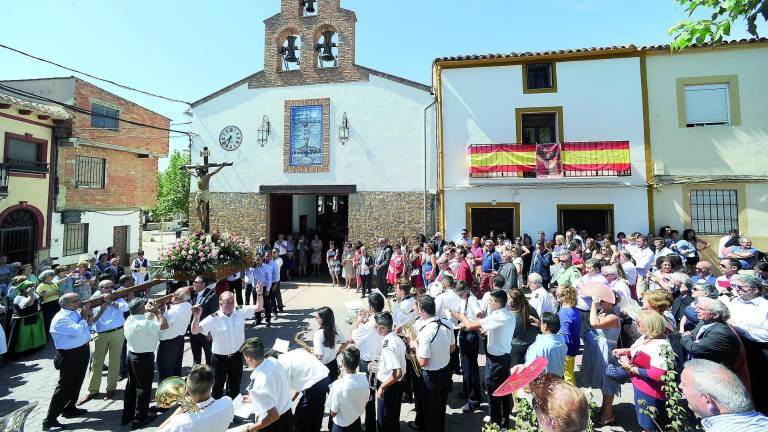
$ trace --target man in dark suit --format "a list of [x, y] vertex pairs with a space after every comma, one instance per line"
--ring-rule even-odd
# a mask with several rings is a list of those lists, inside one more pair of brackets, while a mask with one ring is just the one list
[[530, 272], [536, 273], [540, 275], [542, 279], [542, 285], [546, 288], [548, 285], [551, 278], [550, 273], [550, 267], [553, 263], [552, 256], [550, 252], [544, 248], [544, 241], [538, 240], [535, 245], [535, 249], [532, 255], [531, 262]]
[[[194, 291], [191, 297], [191, 301], [193, 305], [201, 305], [202, 309], [201, 320], [219, 309], [218, 297], [213, 286], [207, 286], [204, 278], [198, 275], [193, 282], [193, 287]], [[211, 365], [211, 346], [212, 342], [208, 339], [208, 335], [200, 333], [195, 335], [190, 333], [190, 346], [192, 351], [194, 364], [200, 364], [202, 360], [201, 354], [204, 353], [206, 365]]]
[[378, 289], [380, 290], [385, 297], [388, 291], [387, 278], [387, 273], [390, 259], [393, 253], [393, 249], [387, 242], [386, 238], [380, 238], [378, 241], [378, 246], [374, 260], [374, 267]]
[[720, 301], [706, 297], [701, 297], [696, 300], [695, 308], [699, 322], [693, 330], [683, 334], [681, 342], [690, 359], [705, 359], [719, 363], [734, 371], [742, 352], [739, 339], [735, 332], [725, 323], [730, 317], [730, 313], [727, 307]]

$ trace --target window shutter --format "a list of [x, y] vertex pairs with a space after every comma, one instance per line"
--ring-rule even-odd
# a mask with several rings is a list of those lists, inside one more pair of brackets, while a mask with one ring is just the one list
[[685, 86], [686, 125], [692, 125], [715, 124], [730, 124], [729, 106], [728, 83], [723, 84], [691, 85]]

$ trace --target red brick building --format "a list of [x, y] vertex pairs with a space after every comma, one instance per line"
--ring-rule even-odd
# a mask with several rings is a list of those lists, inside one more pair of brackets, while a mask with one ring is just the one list
[[51, 225], [51, 255], [59, 258], [58, 263], [74, 263], [83, 255], [105, 250], [113, 245], [125, 266], [139, 248], [143, 213], [156, 206], [158, 159], [168, 155], [169, 139], [167, 131], [128, 123], [124, 120], [167, 129], [171, 120], [77, 77], [56, 78], [4, 81], [0, 83], [79, 108], [66, 110], [72, 115], [71, 126], [58, 130], [56, 175], [54, 191], [54, 213]]

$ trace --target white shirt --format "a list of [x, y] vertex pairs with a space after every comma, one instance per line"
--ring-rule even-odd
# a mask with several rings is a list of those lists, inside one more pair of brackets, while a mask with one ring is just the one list
[[383, 382], [391, 377], [395, 369], [400, 369], [400, 382], [403, 378], [406, 370], [406, 347], [402, 339], [393, 332], [391, 332], [382, 339], [382, 344], [380, 358], [378, 362], [378, 369], [376, 377], [380, 382]]
[[198, 412], [187, 412], [172, 416], [167, 426], [161, 429], [161, 432], [225, 432], [234, 417], [234, 413], [232, 399], [227, 396], [225, 396], [220, 399], [216, 400], [212, 398], [197, 404], [200, 409]]
[[286, 255], [287, 253], [287, 241], [285, 240], [282, 241], [278, 240], [273, 244], [273, 249], [278, 249], [279, 251], [279, 255]]
[[469, 294], [468, 298], [462, 300], [461, 310], [467, 318], [471, 321], [477, 321], [477, 314], [484, 311], [478, 299], [472, 294]]
[[638, 273], [637, 269], [631, 261], [628, 261], [622, 264], [621, 264], [625, 274], [627, 278], [627, 282], [631, 285], [635, 285], [637, 281]]
[[532, 296], [530, 300], [530, 304], [534, 307], [539, 317], [542, 317], [544, 312], [553, 312], [554, 310], [552, 303], [551, 295], [549, 293], [544, 287], [540, 287], [532, 292]]
[[487, 333], [488, 337], [487, 346], [487, 352], [492, 355], [497, 356], [509, 353], [511, 349], [511, 345], [514, 333], [515, 325], [514, 317], [506, 307], [492, 311], [486, 318], [480, 319], [480, 325], [483, 332]]
[[450, 360], [450, 347], [455, 344], [455, 340], [452, 328], [448, 322], [440, 320], [435, 316], [427, 320], [425, 324], [419, 332], [417, 337], [418, 347], [416, 354], [418, 358], [429, 359], [427, 365], [422, 368], [432, 371], [438, 370], [447, 366]]
[[623, 279], [618, 279], [611, 282], [610, 286], [613, 291], [618, 293], [622, 297], [626, 298], [628, 300], [632, 300], [631, 291], [628, 285]]
[[313, 336], [313, 353], [317, 355], [323, 355], [320, 360], [324, 365], [336, 360], [336, 346], [339, 342], [344, 340], [344, 339], [340, 330], [337, 326], [336, 331], [336, 338], [333, 348], [325, 346], [325, 337], [322, 329], [316, 330]]
[[165, 330], [161, 330], [160, 336], [160, 340], [167, 340], [182, 336], [185, 334], [192, 318], [192, 306], [188, 301], [176, 304], [171, 304], [164, 313], [167, 323], [168, 321], [169, 328]]
[[235, 309], [228, 318], [221, 310], [208, 316], [199, 323], [201, 333], [212, 335], [212, 353], [219, 355], [229, 355], [238, 351], [245, 341], [245, 331], [244, 333], [245, 320], [254, 316], [257, 309], [255, 305], [241, 307], [243, 309]]
[[639, 277], [644, 277], [650, 269], [653, 264], [654, 252], [648, 247], [644, 248], [638, 248], [631, 253], [631, 256], [634, 258], [636, 267], [637, 273]]
[[329, 373], [329, 369], [312, 354], [303, 349], [295, 349], [282, 354], [278, 357], [278, 361], [285, 372], [288, 382], [289, 388], [298, 393], [311, 387], [327, 377]]
[[365, 406], [368, 400], [369, 394], [369, 383], [365, 373], [356, 373], [354, 374], [345, 374], [331, 385], [327, 401], [328, 411], [337, 413], [332, 422], [341, 427], [347, 427], [359, 419], [365, 411]]
[[382, 336], [381, 338], [375, 330], [375, 321], [373, 316], [370, 316], [367, 321], [352, 331], [351, 338], [355, 343], [360, 351], [361, 360], [369, 362], [378, 358], [380, 354]]
[[276, 408], [279, 416], [291, 409], [292, 405], [290, 398], [290, 389], [286, 373], [282, 366], [276, 359], [270, 358], [266, 358], [260, 365], [255, 368], [251, 375], [251, 383], [248, 387], [248, 391], [257, 421], [261, 420], [267, 416], [267, 412], [272, 408]]
[[[82, 346], [90, 341], [90, 328], [87, 321], [76, 311], [62, 308], [56, 313], [51, 322], [50, 328], [50, 332], [56, 348], [61, 350], [77, 348]], [[18, 305], [21, 301], [26, 301], [27, 298], [20, 295], [14, 299], [14, 303]]]
[[415, 303], [415, 297], [407, 297], [409, 298], [404, 298], [394, 303], [392, 308], [393, 324], [395, 327], [399, 327], [416, 318]]
[[[107, 305], [105, 310], [101, 315], [98, 321], [94, 322], [93, 326], [97, 333], [118, 329], [124, 325], [125, 319], [124, 313], [128, 311], [128, 305], [124, 299], [120, 298], [113, 302], [118, 304], [116, 306], [111, 302]], [[100, 312], [101, 306], [100, 306], [93, 309], [94, 316]], [[103, 295], [100, 292], [91, 297], [96, 298]]]
[[126, 320], [124, 326], [124, 334], [127, 344], [127, 350], [135, 354], [146, 353], [154, 353], [159, 342], [160, 334], [160, 323], [153, 319], [149, 319], [147, 315], [131, 315]]
[[479, 301], [480, 306], [482, 311], [484, 312], [486, 316], [490, 314], [489, 302], [490, 296], [490, 291], [487, 291]]
[[461, 312], [462, 304], [462, 300], [452, 289], [447, 289], [435, 298], [436, 316], [449, 321], [454, 329], [458, 327], [458, 321], [452, 317], [451, 312]]
[[727, 305], [731, 313], [730, 323], [740, 335], [757, 342], [768, 342], [768, 301], [762, 297], [758, 297], [748, 301], [744, 301], [739, 296], [731, 300]]

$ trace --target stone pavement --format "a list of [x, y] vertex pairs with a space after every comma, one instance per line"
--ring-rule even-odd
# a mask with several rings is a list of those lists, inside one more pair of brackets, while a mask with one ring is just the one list
[[[40, 403], [27, 419], [26, 431], [40, 431], [59, 372], [53, 368], [52, 361], [55, 351], [51, 346], [43, 349], [16, 359], [6, 360], [0, 365], [0, 416], [33, 401]], [[312, 329], [317, 327], [312, 315], [313, 311], [320, 306], [329, 306], [334, 310], [338, 325], [348, 334], [349, 328], [345, 318], [349, 315], [345, 308], [345, 302], [361, 300], [359, 295], [350, 290], [334, 287], [325, 282], [287, 283], [283, 282], [283, 298], [286, 308], [270, 329], [263, 326], [253, 329], [247, 329], [246, 337], [261, 336], [270, 347], [276, 338], [291, 340], [304, 322], [310, 323]], [[118, 383], [118, 392], [114, 400], [104, 401], [98, 397], [83, 406], [91, 412], [83, 418], [59, 419], [67, 426], [67, 430], [88, 431], [121, 431], [129, 429], [119, 424], [125, 380]], [[482, 410], [471, 414], [463, 414], [460, 409], [464, 402], [458, 398], [457, 392], [461, 387], [461, 377], [454, 374], [454, 391], [449, 395], [446, 431], [480, 431], [482, 420], [487, 411], [487, 404], [483, 402]], [[602, 428], [601, 431], [637, 431], [632, 403], [632, 387], [628, 384], [622, 388], [622, 397], [617, 398], [615, 410], [618, 426]], [[411, 431], [406, 422], [416, 418], [413, 404], [404, 404], [401, 416], [401, 431]], [[184, 355], [184, 374], [192, 363], [190, 347], [187, 343]], [[162, 422], [162, 417], [143, 430], [155, 430]], [[246, 370], [243, 376], [243, 389], [247, 384], [250, 370]], [[81, 395], [86, 392], [88, 376], [81, 390]], [[102, 391], [106, 383], [106, 371], [102, 383]], [[599, 403], [599, 391], [594, 399]], [[164, 290], [160, 285], [156, 290]]]

